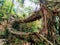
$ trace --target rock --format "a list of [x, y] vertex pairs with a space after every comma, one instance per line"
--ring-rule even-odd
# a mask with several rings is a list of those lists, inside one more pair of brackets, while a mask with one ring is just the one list
[[0, 39], [0, 45], [3, 45], [5, 43], [5, 39]]

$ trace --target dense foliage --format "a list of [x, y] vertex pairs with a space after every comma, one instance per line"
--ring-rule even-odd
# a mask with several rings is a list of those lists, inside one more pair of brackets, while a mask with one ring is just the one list
[[[51, 38], [53, 41], [54, 39], [52, 39], [52, 38], [55, 38], [51, 36], [51, 37], [49, 37], [50, 35], [48, 35], [48, 37], [45, 38], [39, 35], [39, 34], [34, 34], [32, 35], [32, 34], [30, 34], [29, 36], [25, 36], [25, 35], [23, 35], [20, 37], [20, 35], [15, 35], [10, 33], [11, 33], [8, 31], [8, 28], [10, 26], [9, 23], [15, 21], [15, 20], [19, 20], [19, 19], [22, 20], [25, 19], [31, 16], [32, 14], [34, 14], [34, 12], [37, 12], [41, 8], [39, 0], [0, 0], [0, 35], [6, 36], [2, 38], [7, 38], [8, 41], [6, 41], [6, 45], [10, 44], [10, 45], [23, 45], [26, 44], [27, 45], [27, 44], [30, 45], [30, 42], [32, 45], [51, 45], [49, 44], [50, 42], [49, 41], [51, 41], [50, 39]], [[11, 25], [13, 25], [12, 28], [14, 28], [15, 31], [19, 31], [19, 32], [25, 32], [25, 33], [35, 33], [35, 32], [38, 32], [38, 33], [41, 31], [42, 31], [44, 25], [44, 20], [43, 20], [43, 17], [40, 19], [32, 22], [29, 22], [29, 23], [13, 23]], [[52, 11], [53, 6], [55, 6], [55, 3], [52, 2], [47, 2], [48, 4], [46, 5], [48, 7], [48, 9]], [[59, 37], [59, 34], [57, 34], [57, 39], [58, 39], [58, 41], [60, 41], [60, 37]], [[59, 45], [57, 44], [52, 41], [52, 43], [56, 44], [56, 45]], [[38, 36], [35, 36], [35, 35], [38, 35]], [[59, 8], [59, 6], [57, 6]], [[9, 26], [7, 26], [8, 24]], [[25, 37], [27, 37], [26, 39]], [[48, 32], [51, 33], [51, 32]], [[31, 40], [34, 40], [34, 41]], [[7, 23], [7, 22], [9, 22]], [[21, 37], [23, 37], [21, 38]], [[46, 38], [48, 38], [46, 39]], [[34, 41], [36, 41], [34, 42]], [[41, 13], [40, 13], [41, 14]], [[38, 14], [37, 14], [38, 15]], [[43, 14], [42, 15], [43, 15]], [[56, 36], [56, 35], [55, 35]], [[39, 36], [40, 36], [40, 37]], [[43, 39], [42, 39], [43, 38]], [[45, 39], [46, 39], [46, 40]], [[47, 39], [48, 39], [48, 40]], [[47, 41], [46, 40], [47, 40]], [[49, 42], [49, 43], [48, 43]]]

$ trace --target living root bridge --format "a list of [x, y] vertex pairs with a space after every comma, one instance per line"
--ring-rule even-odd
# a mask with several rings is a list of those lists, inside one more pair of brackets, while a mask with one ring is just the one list
[[41, 38], [51, 45], [53, 45], [53, 43], [51, 42], [41, 34], [37, 33], [30, 33], [20, 32], [16, 31], [18, 32], [11, 30], [9, 30], [10, 33], [16, 35], [20, 36], [25, 35], [26, 37], [26, 38], [30, 36], [31, 34], [31, 36], [34, 35], [40, 40], [40, 38]]

